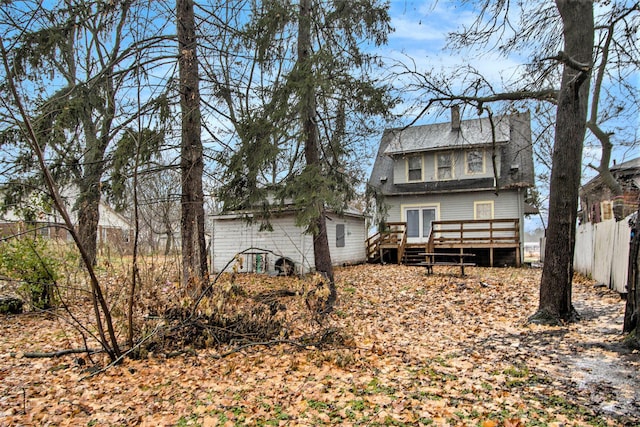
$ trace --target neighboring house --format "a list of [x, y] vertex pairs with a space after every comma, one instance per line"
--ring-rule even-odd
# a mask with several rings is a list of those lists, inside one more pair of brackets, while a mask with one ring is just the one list
[[[396, 256], [399, 262], [409, 262], [410, 250], [426, 252], [459, 250], [476, 254], [475, 261], [480, 265], [521, 264], [523, 252], [523, 215], [536, 212], [528, 203], [529, 190], [534, 184], [533, 159], [531, 141], [530, 117], [528, 112], [496, 117], [460, 121], [460, 111], [455, 107], [451, 111], [452, 122], [387, 130], [383, 134], [369, 183], [377, 194], [377, 202], [383, 204], [386, 210], [386, 221], [397, 235], [397, 244], [387, 245], [391, 257]], [[369, 239], [367, 253], [370, 261], [385, 260], [388, 255], [378, 243], [384, 243], [384, 229], [380, 238]]]
[[636, 158], [619, 164], [614, 163], [610, 170], [613, 176], [622, 188], [623, 192], [621, 196], [614, 197], [611, 190], [602, 180], [599, 176], [591, 180], [580, 189], [581, 213], [580, 217], [582, 222], [598, 223], [613, 218], [620, 220], [637, 211], [640, 198], [640, 158]]
[[[127, 253], [131, 250], [133, 238], [133, 228], [127, 219], [104, 202], [100, 202], [99, 209], [99, 221], [97, 233], [97, 242], [99, 250], [115, 249], [122, 253]], [[36, 219], [27, 225], [33, 227], [38, 234], [46, 238], [71, 241], [71, 235], [68, 231], [60, 215], [56, 212], [48, 213], [43, 210], [34, 212]], [[0, 236], [5, 237], [26, 230], [27, 226], [22, 218], [12, 210], [8, 210], [6, 214], [0, 215]], [[73, 223], [77, 225], [77, 213], [71, 209], [74, 201], [67, 197], [67, 208]]]
[[[260, 221], [247, 221], [253, 214], [244, 212], [234, 212], [212, 216], [212, 237], [210, 245], [212, 271], [219, 272], [226, 268], [241, 272], [274, 273], [290, 266], [297, 274], [304, 274], [313, 271], [315, 264], [312, 235], [304, 232], [304, 228], [296, 225], [295, 211], [287, 209], [271, 213], [270, 224], [273, 231], [261, 230]], [[363, 263], [366, 259], [363, 242], [366, 238], [366, 216], [349, 210], [341, 214], [327, 213], [327, 231], [332, 262], [335, 265]]]

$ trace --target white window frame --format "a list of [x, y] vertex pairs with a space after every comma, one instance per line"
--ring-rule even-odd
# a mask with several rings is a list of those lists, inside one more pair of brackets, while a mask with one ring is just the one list
[[[440, 152], [436, 152], [434, 158], [435, 156], [435, 176], [438, 181], [444, 181], [451, 180], [455, 178], [455, 166], [454, 153], [451, 151], [444, 151]], [[440, 159], [439, 161], [441, 155], [448, 155], [450, 159], [450, 177], [444, 178], [440, 178]]]
[[408, 223], [407, 216], [407, 210], [418, 210], [419, 212], [418, 219], [419, 217], [419, 222], [418, 227], [419, 233], [418, 237], [407, 237], [414, 241], [418, 241], [422, 242], [427, 240], [429, 236], [424, 236], [423, 211], [426, 210], [434, 210], [435, 213], [433, 221], [438, 221], [440, 217], [440, 203], [427, 204], [411, 204], [401, 205], [401, 213], [403, 222]]
[[[418, 182], [423, 181], [424, 173], [424, 165], [423, 156], [418, 154], [419, 155], [410, 155], [406, 157], [406, 181], [409, 182]], [[410, 163], [411, 159], [415, 159], [415, 158], [419, 159], [420, 163], [420, 177], [417, 179], [411, 179], [410, 176]], [[412, 169], [415, 170], [417, 169]]]
[[[494, 219], [494, 201], [475, 201], [474, 204], [474, 219], [477, 220], [483, 220]], [[478, 208], [483, 205], [490, 205], [490, 218], [480, 218], [478, 214]]]
[[[465, 152], [465, 173], [468, 175], [477, 175], [486, 173], [486, 161], [485, 150], [481, 149], [474, 150], [469, 150]], [[471, 153], [476, 153], [480, 154], [481, 160], [481, 171], [471, 171], [470, 167], [470, 161], [469, 157]]]

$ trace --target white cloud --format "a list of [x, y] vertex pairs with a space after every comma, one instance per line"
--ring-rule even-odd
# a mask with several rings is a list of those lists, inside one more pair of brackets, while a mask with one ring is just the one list
[[382, 55], [389, 59], [389, 63], [401, 62], [418, 71], [435, 70], [454, 70], [462, 66], [469, 65], [475, 68], [493, 84], [500, 85], [503, 80], [519, 80], [522, 72], [522, 65], [526, 59], [514, 55], [506, 58], [495, 52], [478, 55], [478, 52], [452, 52], [445, 49], [448, 33], [470, 26], [475, 20], [477, 16], [473, 10], [468, 7], [463, 7], [453, 2], [429, 0], [424, 1], [392, 0], [390, 9], [391, 24], [397, 30], [389, 36], [389, 44]]

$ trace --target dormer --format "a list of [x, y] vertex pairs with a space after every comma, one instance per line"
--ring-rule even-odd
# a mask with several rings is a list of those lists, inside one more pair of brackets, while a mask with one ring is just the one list
[[493, 190], [497, 188], [527, 188], [534, 185], [533, 160], [531, 141], [530, 117], [528, 112], [493, 117], [491, 121], [488, 117], [461, 121], [458, 109], [452, 108], [450, 122], [384, 130], [369, 184], [385, 195], [401, 195]]
[[[479, 119], [460, 121], [460, 114], [458, 108], [451, 108], [451, 122], [431, 125], [411, 127], [396, 132], [383, 153], [393, 159], [393, 183], [400, 184], [488, 178], [500, 176], [502, 158], [500, 148], [509, 142], [510, 133], [509, 120], [505, 118], [495, 119], [493, 131], [488, 119]], [[497, 173], [493, 171], [494, 159]]]

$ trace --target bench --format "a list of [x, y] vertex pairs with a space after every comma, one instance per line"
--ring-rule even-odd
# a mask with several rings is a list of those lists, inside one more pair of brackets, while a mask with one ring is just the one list
[[[459, 252], [460, 253], [439, 253], [436, 252], [432, 253], [419, 253], [427, 258], [424, 262], [418, 263], [417, 265], [426, 267], [427, 274], [433, 274], [433, 266], [459, 266], [461, 270], [461, 276], [465, 276], [464, 266], [475, 266], [476, 264], [472, 262], [465, 261], [465, 257], [472, 257], [476, 254]], [[437, 260], [437, 258], [446, 258], [449, 260]]]

